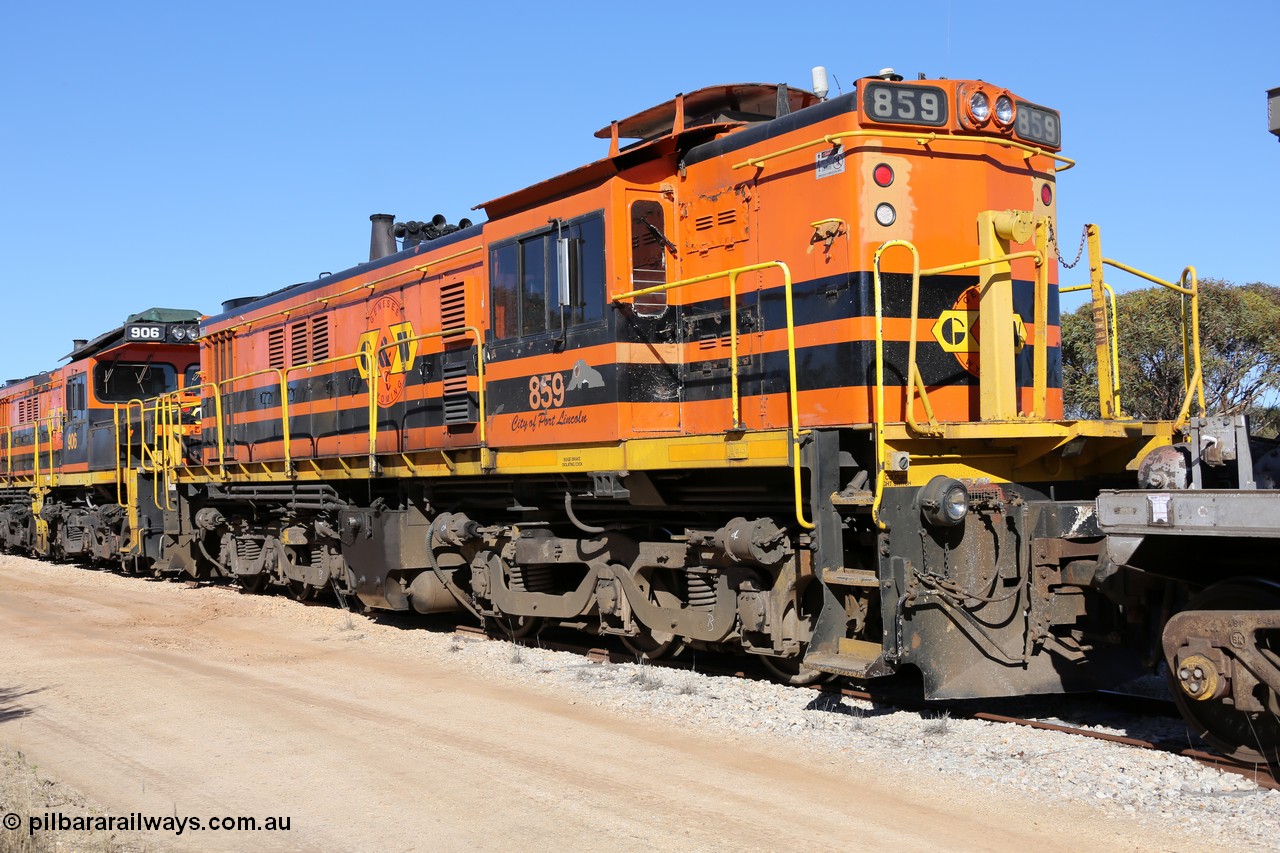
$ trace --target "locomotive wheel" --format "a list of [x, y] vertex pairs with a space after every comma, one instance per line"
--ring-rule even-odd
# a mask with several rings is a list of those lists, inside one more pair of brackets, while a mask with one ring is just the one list
[[267, 587], [268, 576], [265, 571], [255, 575], [241, 575], [237, 577], [237, 581], [243, 593], [254, 594], [263, 592]]
[[765, 655], [757, 655], [756, 657], [775, 679], [784, 684], [791, 686], [805, 686], [824, 682], [832, 678], [831, 674], [823, 671], [806, 669], [800, 665], [800, 658], [784, 658]]
[[620, 636], [619, 638], [623, 646], [639, 660], [648, 661], [677, 657], [687, 648], [683, 638], [669, 633], [654, 632], [643, 626], [639, 626], [640, 633], [634, 636]]
[[[1228, 757], [1244, 763], [1280, 765], [1280, 717], [1273, 713], [1253, 713], [1240, 711], [1222, 701], [1210, 700], [1200, 701], [1187, 696], [1179, 684], [1176, 672], [1170, 667], [1168, 678], [1174, 701], [1182, 715], [1198, 736]], [[1280, 610], [1280, 584], [1262, 580], [1225, 582], [1209, 587], [1190, 602], [1186, 610]], [[1274, 659], [1280, 659], [1280, 637], [1262, 635], [1259, 648]]]
[[486, 631], [493, 636], [514, 641], [528, 636], [542, 627], [542, 621], [540, 617], [526, 616], [512, 616], [505, 615], [496, 617], [486, 616], [484, 622]]
[[289, 580], [286, 585], [287, 593], [294, 599], [300, 602], [305, 602], [314, 599], [319, 591], [316, 587], [309, 585], [302, 581]]

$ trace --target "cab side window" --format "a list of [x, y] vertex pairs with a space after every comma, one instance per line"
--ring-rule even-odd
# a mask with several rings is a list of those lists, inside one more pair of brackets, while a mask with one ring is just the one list
[[[636, 290], [668, 283], [666, 263], [668, 242], [664, 212], [660, 203], [656, 201], [643, 200], [632, 203], [631, 209], [632, 284]], [[644, 314], [660, 314], [667, 304], [666, 290], [635, 297], [634, 304], [638, 312]]]
[[[491, 326], [494, 339], [529, 337], [558, 332], [564, 328], [603, 319], [604, 295], [604, 215], [596, 213], [578, 219], [560, 222], [548, 229], [495, 246], [490, 252]], [[565, 240], [568, 281], [567, 299], [561, 303], [559, 240]]]
[[68, 380], [66, 387], [66, 406], [69, 416], [73, 420], [80, 420], [85, 418], [87, 413], [87, 386], [85, 374], [81, 373], [73, 376]]

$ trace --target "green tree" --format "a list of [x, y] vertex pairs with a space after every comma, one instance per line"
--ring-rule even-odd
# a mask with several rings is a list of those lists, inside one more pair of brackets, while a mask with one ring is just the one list
[[[1201, 350], [1207, 408], [1210, 412], [1250, 414], [1255, 429], [1277, 426], [1276, 392], [1280, 389], [1280, 287], [1259, 283], [1237, 286], [1216, 279], [1200, 281], [1200, 316]], [[1171, 419], [1177, 416], [1183, 401], [1183, 363], [1180, 295], [1159, 286], [1118, 294], [1117, 301], [1121, 406], [1126, 415], [1141, 419]], [[1087, 304], [1062, 318], [1064, 401], [1067, 417], [1098, 417], [1097, 371], [1091, 306]]]

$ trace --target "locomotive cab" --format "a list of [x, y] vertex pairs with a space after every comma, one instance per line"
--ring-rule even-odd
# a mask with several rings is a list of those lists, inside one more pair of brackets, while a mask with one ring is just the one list
[[188, 376], [198, 368], [198, 312], [172, 309], [153, 309], [130, 316], [124, 324], [88, 341], [78, 341], [50, 389], [51, 432], [47, 468], [34, 481], [39, 494], [35, 550], [63, 558], [118, 561], [124, 567], [138, 569], [158, 557], [166, 496], [161, 486], [167, 459], [164, 450], [180, 440], [181, 427], [174, 411], [197, 404], [179, 397]]

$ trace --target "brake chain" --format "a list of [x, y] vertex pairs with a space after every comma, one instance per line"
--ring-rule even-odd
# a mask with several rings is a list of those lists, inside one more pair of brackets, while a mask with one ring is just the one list
[[1048, 243], [1052, 246], [1055, 256], [1057, 256], [1061, 266], [1066, 269], [1073, 269], [1080, 261], [1084, 250], [1088, 232], [1087, 226], [1082, 226], [1082, 230], [1079, 247], [1074, 260], [1068, 264], [1062, 257], [1058, 243], [1056, 239], [1056, 233], [1052, 222], [1050, 222]]

